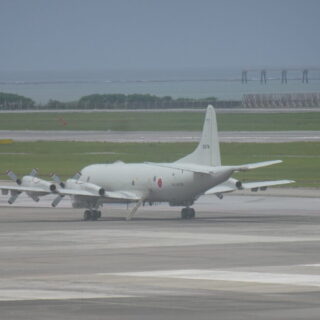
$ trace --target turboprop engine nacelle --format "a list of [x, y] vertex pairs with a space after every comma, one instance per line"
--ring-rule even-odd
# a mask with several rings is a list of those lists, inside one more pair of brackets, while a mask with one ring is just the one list
[[99, 186], [91, 183], [81, 181], [74, 179], [68, 179], [66, 182], [66, 189], [73, 189], [87, 191], [97, 195], [98, 196], [104, 196], [105, 192], [105, 190]]
[[21, 180], [21, 185], [27, 187], [37, 187], [49, 192], [56, 192], [57, 188], [56, 185], [45, 180], [37, 178], [38, 177], [28, 176], [24, 176]]

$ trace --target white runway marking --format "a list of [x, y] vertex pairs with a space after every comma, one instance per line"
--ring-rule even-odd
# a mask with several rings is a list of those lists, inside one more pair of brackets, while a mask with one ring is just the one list
[[[59, 130], [55, 131], [37, 130], [0, 130], [0, 136], [4, 136], [9, 139], [17, 141], [83, 141], [136, 142], [196, 142], [200, 140], [201, 131], [196, 131], [192, 132], [188, 131], [103, 131]], [[290, 131], [223, 131], [219, 132], [219, 140], [222, 142], [281, 142], [306, 141], [320, 141], [320, 131], [303, 131], [294, 130]]]
[[0, 301], [12, 301], [35, 300], [59, 300], [82, 299], [100, 299], [123, 298], [128, 298], [142, 296], [158, 295], [158, 293], [175, 295], [178, 294], [175, 290], [167, 290], [163, 288], [128, 286], [122, 283], [118, 284], [113, 281], [114, 277], [109, 278], [100, 276], [99, 274], [89, 273], [80, 275], [75, 273], [71, 275], [66, 275], [24, 277], [0, 279]]
[[[22, 251], [25, 252], [47, 250], [47, 251], [58, 250], [72, 250], [86, 250], [92, 248], [99, 249], [122, 248], [137, 248], [160, 247], [183, 246], [208, 245], [242, 244], [253, 243], [279, 243], [292, 242], [315, 241], [320, 241], [320, 236], [308, 236], [301, 237], [285, 236], [281, 237], [277, 236], [249, 235], [231, 234], [227, 233], [219, 234], [184, 232], [175, 231], [171, 232], [165, 231], [152, 231], [136, 230], [129, 234], [127, 230], [120, 229], [108, 230], [108, 233], [103, 230], [89, 230], [78, 230], [34, 231], [30, 232], [26, 231], [2, 233], [0, 237], [1, 242], [7, 244], [0, 247], [0, 253], [10, 252], [13, 250], [18, 252]], [[69, 239], [67, 244], [65, 239]], [[41, 242], [41, 246], [37, 245]]]
[[291, 274], [287, 273], [272, 273], [256, 272], [234, 271], [190, 269], [192, 270], [174, 270], [138, 272], [118, 273], [113, 273], [113, 275], [122, 276], [142, 277], [163, 278], [181, 279], [200, 280], [223, 281], [269, 284], [287, 285], [320, 287], [320, 275]]
[[38, 289], [0, 289], [0, 301], [12, 301], [35, 300], [57, 300], [78, 299], [82, 299], [115, 298], [123, 298], [132, 297], [127, 295], [113, 295], [92, 293], [84, 291], [80, 292], [72, 291], [57, 290], [53, 289], [44, 290]]
[[79, 299], [117, 298], [133, 297], [130, 293], [117, 292], [114, 286], [107, 283], [102, 283], [101, 281], [97, 281], [97, 277], [90, 274], [79, 276], [77, 275], [69, 275], [66, 277], [46, 277], [42, 278], [32, 277], [34, 278], [27, 277], [25, 278], [21, 277], [0, 279], [0, 301], [12, 301], [35, 300], [56, 300]]

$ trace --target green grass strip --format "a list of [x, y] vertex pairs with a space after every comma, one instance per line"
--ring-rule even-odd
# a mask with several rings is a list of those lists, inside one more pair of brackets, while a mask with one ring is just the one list
[[[182, 131], [180, 130], [200, 131], [202, 127], [204, 118], [204, 111], [199, 112], [94, 112], [82, 113], [78, 112], [64, 113], [0, 113], [0, 130], [102, 130], [125, 131]], [[304, 113], [274, 113], [238, 114], [234, 113], [217, 115], [219, 130], [226, 131], [275, 131], [298, 130], [320, 130], [320, 112], [306, 112]]]
[[[5, 170], [12, 169], [17, 175], [22, 176], [30, 172], [32, 168], [38, 168], [42, 177], [48, 179], [50, 173], [55, 172], [65, 179], [71, 176], [85, 166], [94, 163], [111, 163], [118, 160], [126, 162], [141, 162], [145, 161], [160, 162], [169, 162], [177, 160], [192, 151], [196, 145], [195, 143], [113, 143], [91, 142], [16, 142], [8, 145], [0, 145], [0, 179], [9, 179], [5, 174]], [[226, 165], [242, 164], [277, 159], [282, 159], [284, 163], [235, 175], [244, 181], [286, 179], [292, 179], [298, 182], [291, 187], [320, 187], [320, 142], [299, 142], [297, 143], [266, 143], [262, 144], [252, 143], [221, 143], [222, 163]]]

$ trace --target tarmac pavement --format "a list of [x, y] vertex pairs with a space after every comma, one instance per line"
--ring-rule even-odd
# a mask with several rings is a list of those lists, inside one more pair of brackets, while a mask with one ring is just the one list
[[180, 220], [180, 209], [163, 205], [141, 208], [132, 221], [126, 221], [127, 207], [117, 205], [105, 206], [101, 221], [82, 222], [82, 210], [71, 209], [69, 201], [64, 200], [60, 208], [50, 208], [50, 196], [36, 204], [24, 195], [15, 202], [21, 207], [7, 205], [5, 196], [0, 196], [0, 299], [1, 319], [165, 319], [319, 319], [320, 309], [320, 198], [249, 193], [238, 196], [229, 193], [222, 201], [213, 196], [201, 197], [194, 207], [197, 212], [196, 220]]

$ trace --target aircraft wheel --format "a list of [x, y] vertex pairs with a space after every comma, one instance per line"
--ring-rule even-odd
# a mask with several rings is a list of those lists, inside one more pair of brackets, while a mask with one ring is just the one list
[[91, 211], [89, 210], [85, 210], [84, 215], [84, 221], [92, 220], [91, 219]]
[[94, 221], [96, 221], [99, 217], [99, 211], [95, 210], [92, 210], [91, 216], [91, 220]]
[[183, 219], [187, 219], [188, 214], [187, 209], [188, 208], [183, 208], [181, 211], [181, 218]]
[[183, 208], [181, 211], [181, 218], [184, 219], [193, 219], [195, 216], [195, 210], [192, 208]]

